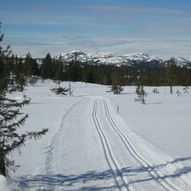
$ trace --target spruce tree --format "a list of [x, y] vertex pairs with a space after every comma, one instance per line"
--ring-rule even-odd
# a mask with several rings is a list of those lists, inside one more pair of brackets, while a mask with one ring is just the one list
[[64, 74], [63, 70], [64, 72], [63, 64], [61, 59], [59, 59], [55, 64], [56, 68], [55, 75], [55, 80], [59, 80], [62, 81], [64, 77], [63, 74]]
[[24, 60], [24, 62], [23, 66], [24, 72], [27, 77], [31, 77], [33, 75], [38, 75], [38, 66], [35, 60], [35, 58], [34, 60], [29, 52], [28, 52]]
[[3, 37], [0, 30], [0, 174], [6, 176], [10, 168], [14, 168], [15, 164], [14, 165], [14, 160], [10, 160], [8, 156], [12, 152], [16, 150], [20, 150], [21, 146], [24, 146], [28, 138], [29, 139], [38, 139], [48, 131], [48, 129], [44, 129], [40, 131], [25, 131], [23, 134], [18, 131], [24, 124], [24, 123], [28, 117], [28, 114], [24, 114], [21, 109], [31, 101], [25, 97], [20, 101], [9, 97], [12, 97], [7, 95], [16, 91], [16, 82], [11, 72], [6, 69], [6, 65], [11, 51], [9, 47], [4, 49], [2, 46]]
[[170, 87], [170, 94], [174, 93], [173, 92], [173, 86], [175, 85], [176, 79], [176, 71], [177, 69], [176, 62], [175, 58], [171, 58], [171, 59], [167, 61], [167, 78], [168, 84]]
[[53, 75], [53, 70], [52, 59], [50, 54], [49, 52], [43, 60], [41, 67], [41, 74], [42, 78], [46, 79], [48, 78], [52, 79]]

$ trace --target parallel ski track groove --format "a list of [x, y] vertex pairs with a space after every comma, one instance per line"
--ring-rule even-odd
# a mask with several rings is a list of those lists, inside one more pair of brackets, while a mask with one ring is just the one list
[[[100, 123], [97, 117], [97, 111], [96, 113], [97, 107], [97, 102], [98, 101], [94, 100], [93, 112], [92, 115], [96, 129], [99, 135], [102, 145], [104, 152], [105, 157], [108, 164], [112, 172], [113, 177], [116, 184], [119, 190], [121, 191], [124, 188], [121, 188], [121, 186], [125, 186], [126, 190], [129, 191], [130, 191], [121, 174], [118, 166], [116, 161], [115, 160], [110, 147], [107, 139], [103, 131]], [[122, 180], [123, 185], [120, 185], [119, 180], [117, 180], [118, 176], [120, 179], [121, 182]], [[112, 165], [114, 165], [117, 171], [117, 175], [115, 172], [115, 169], [113, 169]], [[107, 154], [108, 153], [110, 154]]]
[[[109, 110], [107, 104], [105, 100], [103, 100], [104, 107], [105, 113], [106, 117], [107, 115], [108, 120], [115, 131], [119, 136], [122, 141], [127, 149], [136, 161], [140, 163], [143, 167], [149, 174], [153, 179], [157, 181], [157, 183], [161, 185], [166, 191], [172, 191], [170, 190], [177, 191], [183, 191], [182, 189], [175, 185], [171, 182], [167, 182], [167, 180], [163, 179], [163, 182], [160, 182], [161, 177], [160, 176], [158, 172], [152, 168], [150, 164], [137, 152], [128, 139], [124, 133], [119, 129], [114, 121], [111, 116], [109, 112]], [[153, 172], [157, 177], [156, 177], [151, 173]], [[145, 165], [146, 163], [146, 167]]]

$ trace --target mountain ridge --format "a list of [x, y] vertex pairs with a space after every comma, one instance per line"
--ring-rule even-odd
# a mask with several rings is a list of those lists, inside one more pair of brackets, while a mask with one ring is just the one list
[[[70, 52], [64, 53], [63, 52], [60, 56], [63, 61], [68, 62], [75, 60], [79, 61], [83, 63], [100, 64], [113, 65], [120, 66], [124, 65], [128, 66], [145, 65], [152, 67], [159, 67], [163, 65], [164, 65], [167, 60], [159, 58], [160, 57], [150, 56], [149, 54], [143, 53], [125, 54], [105, 53], [91, 53], [93, 54], [83, 52], [81, 51], [76, 50]], [[174, 59], [177, 65], [177, 66], [191, 68], [191, 61], [188, 60], [182, 57], [170, 57]]]

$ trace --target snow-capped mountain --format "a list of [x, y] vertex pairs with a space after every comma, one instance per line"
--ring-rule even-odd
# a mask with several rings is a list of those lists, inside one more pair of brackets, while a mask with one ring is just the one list
[[[68, 62], [75, 60], [79, 61], [83, 63], [96, 64], [103, 64], [120, 66], [123, 65], [129, 66], [158, 67], [165, 66], [164, 61], [166, 61], [157, 57], [151, 56], [148, 54], [143, 53], [131, 54], [123, 54], [125, 55], [110, 53], [99, 53], [87, 54], [81, 51], [71, 51], [71, 52], [63, 54], [61, 54], [61, 58], [63, 61]], [[178, 67], [184, 67], [191, 68], [191, 62], [188, 60], [182, 57], [172, 57], [176, 62]]]
[[61, 54], [62, 61], [63, 60], [69, 62], [75, 60], [77, 60], [81, 62], [87, 62], [88, 60], [88, 55], [83, 52], [79, 51], [71, 51], [71, 52], [63, 54]]
[[68, 62], [73, 60], [77, 60], [83, 62], [97, 64], [102, 64], [121, 65], [127, 65], [132, 66], [130, 65], [141, 63], [139, 62], [149, 63], [155, 61], [153, 62], [161, 63], [162, 61], [162, 60], [156, 57], [152, 57], [149, 55], [144, 53], [134, 54], [128, 54], [124, 55], [109, 53], [103, 53], [91, 54], [87, 54], [83, 52], [79, 51], [74, 51], [64, 54], [61, 55], [62, 60]]
[[182, 67], [191, 68], [191, 62], [188, 60], [182, 57], [173, 57], [173, 58], [175, 61], [177, 66]]

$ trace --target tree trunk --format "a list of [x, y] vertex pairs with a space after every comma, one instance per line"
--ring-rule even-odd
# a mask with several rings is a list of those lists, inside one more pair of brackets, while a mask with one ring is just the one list
[[3, 155], [0, 151], [0, 173], [1, 175], [6, 176], [6, 169], [5, 162], [5, 158], [4, 153]]
[[170, 94], [174, 93], [173, 92], [173, 89], [171, 84], [170, 86]]

